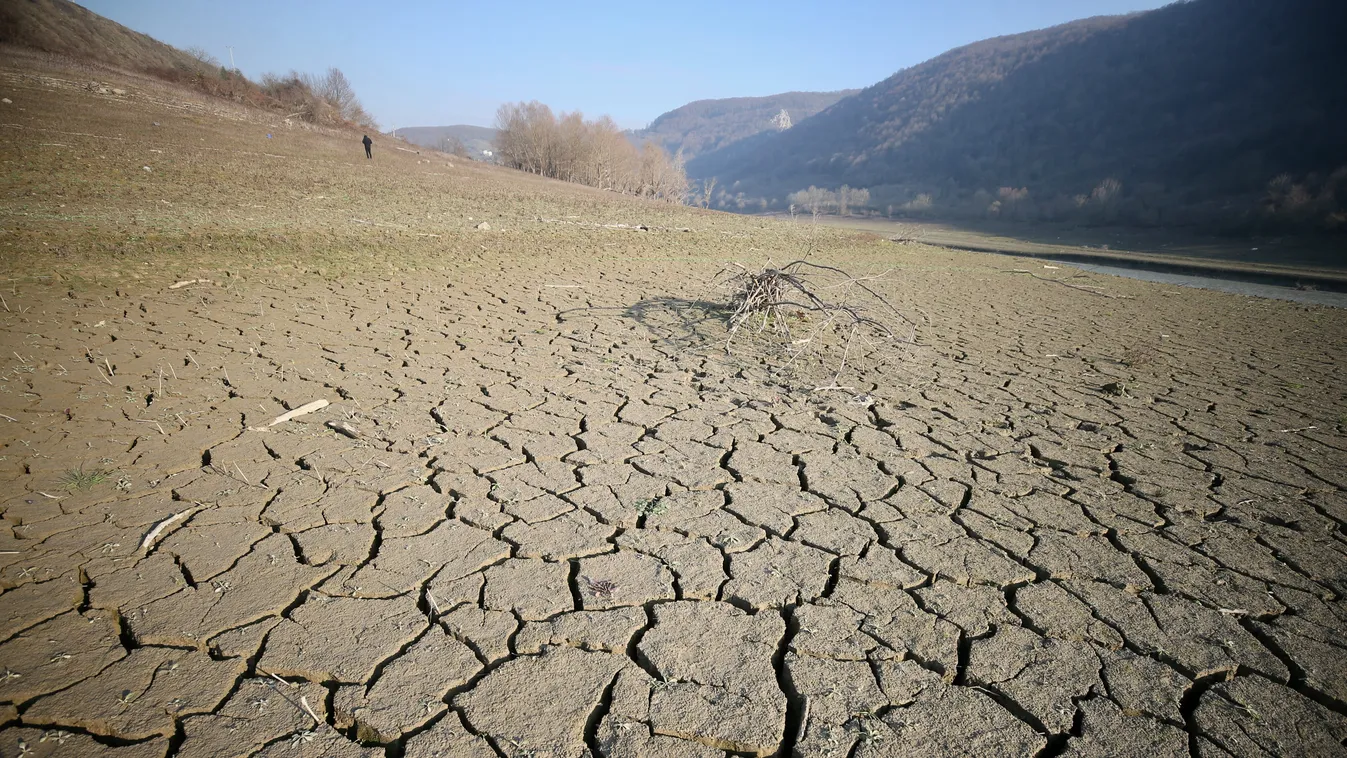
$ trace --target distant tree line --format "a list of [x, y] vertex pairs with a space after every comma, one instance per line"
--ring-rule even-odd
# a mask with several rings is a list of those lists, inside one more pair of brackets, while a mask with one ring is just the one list
[[1248, 198], [1243, 206], [1194, 209], [1180, 207], [1164, 184], [1143, 183], [1130, 187], [1112, 176], [1098, 181], [1088, 191], [1076, 193], [1045, 192], [1025, 186], [1008, 186], [970, 191], [955, 187], [922, 190], [921, 185], [885, 185], [864, 189], [843, 185], [835, 190], [815, 186], [776, 197], [737, 190], [739, 182], [710, 194], [714, 179], [701, 183], [709, 192], [698, 201], [720, 209], [744, 212], [786, 211], [816, 215], [883, 215], [892, 218], [979, 219], [1030, 222], [1058, 222], [1077, 225], [1153, 227], [1204, 223], [1214, 229], [1235, 232], [1289, 232], [1311, 230], [1347, 233], [1347, 165], [1330, 172], [1314, 172], [1299, 176], [1283, 173], [1270, 180], [1261, 194]]
[[376, 129], [379, 125], [360, 102], [352, 85], [342, 71], [334, 66], [321, 75], [293, 71], [283, 75], [268, 73], [263, 75], [260, 83], [251, 81], [238, 70], [226, 68], [217, 58], [198, 46], [186, 49], [191, 63], [152, 69], [150, 73], [162, 79], [191, 86], [210, 95], [257, 107], [266, 108], [309, 123], [333, 126], [349, 125]]
[[671, 156], [657, 144], [648, 141], [638, 149], [609, 116], [587, 121], [580, 112], [562, 113], [558, 118], [547, 105], [533, 101], [501, 105], [497, 113], [494, 147], [498, 162], [519, 170], [608, 190], [683, 204], [691, 197], [681, 152]]
[[865, 210], [870, 203], [870, 192], [862, 188], [852, 188], [844, 184], [836, 192], [812, 186], [806, 189], [790, 194], [787, 199], [793, 212], [804, 211], [816, 216], [822, 214], [834, 212], [838, 215], [850, 215], [853, 210]]

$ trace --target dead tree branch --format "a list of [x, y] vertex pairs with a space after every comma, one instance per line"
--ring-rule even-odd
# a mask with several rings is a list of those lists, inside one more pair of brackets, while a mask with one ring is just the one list
[[[768, 266], [756, 271], [735, 263], [717, 273], [715, 281], [729, 291], [729, 332], [725, 341], [725, 351], [731, 352], [735, 340], [746, 327], [757, 335], [768, 331], [787, 341], [786, 349], [789, 358], [781, 368], [788, 369], [807, 351], [818, 349], [820, 335], [835, 331], [842, 336], [841, 355], [831, 385], [817, 389], [846, 389], [838, 383], [858, 341], [867, 345], [876, 344], [871, 340], [890, 341], [899, 339], [890, 324], [905, 323], [911, 332], [905, 341], [915, 340], [915, 323], [903, 314], [871, 285], [892, 272], [858, 277], [840, 268], [800, 259], [779, 267]], [[791, 320], [808, 324], [812, 315], [816, 320], [807, 333], [798, 338], [792, 333]]]

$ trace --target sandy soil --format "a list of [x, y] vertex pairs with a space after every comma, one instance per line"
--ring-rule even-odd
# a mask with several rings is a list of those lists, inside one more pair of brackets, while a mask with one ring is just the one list
[[[1235, 756], [1343, 754], [1347, 730], [1347, 401], [1341, 380], [1347, 343], [1345, 312], [1094, 275], [1065, 280], [1039, 262], [945, 251], [841, 232], [664, 207], [377, 145], [368, 165], [352, 135], [317, 133], [103, 72], [126, 96], [83, 87], [91, 73], [10, 68], [0, 68], [5, 123], [0, 364], [0, 754], [155, 756], [873, 756], [906, 755]], [[918, 325], [914, 341], [857, 346], [835, 391], [812, 392], [838, 363], [836, 341], [785, 371], [771, 341], [744, 338], [729, 355], [709, 280], [727, 262], [781, 261], [805, 250], [862, 274], [890, 271], [878, 286]], [[272, 426], [273, 418], [321, 398], [327, 407]]]

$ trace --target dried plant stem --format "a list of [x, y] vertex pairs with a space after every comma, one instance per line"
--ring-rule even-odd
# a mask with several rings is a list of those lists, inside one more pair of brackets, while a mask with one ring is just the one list
[[322, 725], [324, 722], [320, 719], [316, 715], [309, 704], [306, 696], [301, 696], [300, 701], [304, 710], [314, 721], [316, 725]]
[[167, 518], [158, 523], [146, 536], [143, 540], [140, 546], [140, 550], [148, 550], [163, 531], [173, 524], [179, 521], [198, 510], [199, 506], [182, 511]]

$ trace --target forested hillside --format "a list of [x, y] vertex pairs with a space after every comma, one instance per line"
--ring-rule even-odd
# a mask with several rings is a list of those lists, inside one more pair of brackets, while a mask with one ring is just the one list
[[857, 90], [832, 92], [791, 92], [763, 97], [746, 97], [695, 101], [660, 115], [645, 129], [634, 132], [632, 136], [635, 142], [653, 141], [673, 155], [681, 149], [688, 158], [722, 148], [759, 133], [779, 131], [815, 114]]
[[718, 203], [732, 208], [737, 194], [783, 208], [789, 193], [811, 186], [869, 188], [872, 209], [880, 212], [1154, 224], [1251, 222], [1347, 227], [1347, 86], [1340, 73], [1347, 69], [1347, 12], [1342, 4], [1302, 0], [1194, 0], [1131, 16], [1092, 18], [1044, 30], [970, 44], [901, 72], [784, 131], [760, 134], [690, 161], [689, 172], [694, 178], [716, 177], [725, 191]]

